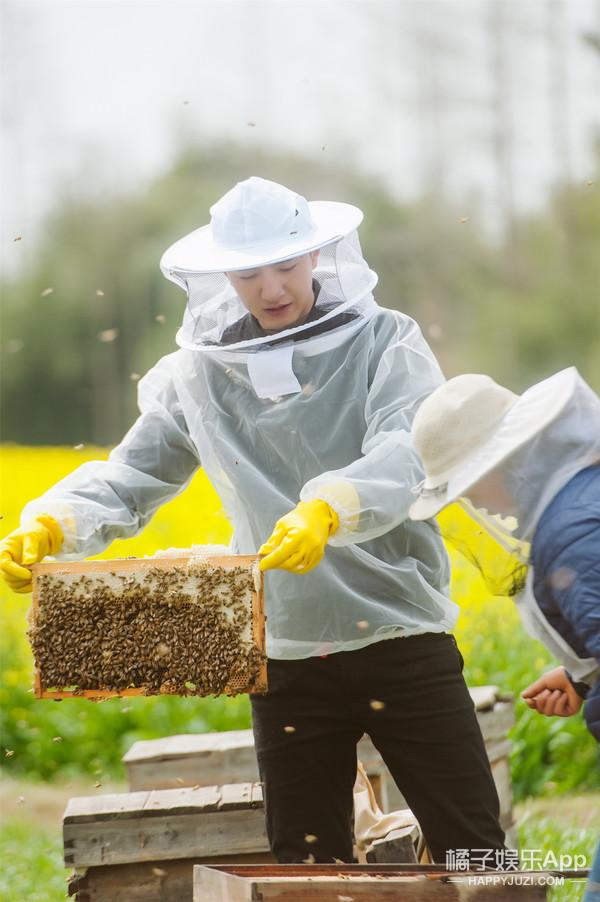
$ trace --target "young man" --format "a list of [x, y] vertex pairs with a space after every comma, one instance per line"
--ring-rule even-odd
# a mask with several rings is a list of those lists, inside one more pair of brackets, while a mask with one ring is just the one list
[[436, 861], [453, 848], [502, 849], [504, 834], [498, 822], [498, 800], [473, 706], [463, 678], [461, 657], [451, 634], [458, 610], [448, 597], [448, 562], [437, 530], [429, 523], [410, 523], [411, 488], [423, 474], [408, 433], [415, 411], [444, 377], [414, 321], [377, 305], [372, 294], [377, 278], [362, 257], [356, 231], [363, 213], [348, 204], [312, 202], [275, 183], [252, 177], [236, 186], [211, 208], [211, 223], [178, 241], [162, 256], [162, 271], [187, 292], [188, 304], [177, 340], [181, 350], [162, 359], [139, 383], [140, 417], [106, 463], [87, 463], [25, 509], [21, 529], [2, 544], [3, 572], [19, 591], [29, 586], [28, 565], [50, 552], [66, 560], [96, 553], [117, 537], [136, 534], [159, 506], [182, 489], [201, 463], [216, 488], [234, 528], [233, 552], [265, 554], [269, 692], [252, 698], [256, 750], [265, 793], [268, 832], [273, 851], [281, 862], [352, 860], [352, 792], [356, 774], [356, 742], [368, 731], [421, 825]]

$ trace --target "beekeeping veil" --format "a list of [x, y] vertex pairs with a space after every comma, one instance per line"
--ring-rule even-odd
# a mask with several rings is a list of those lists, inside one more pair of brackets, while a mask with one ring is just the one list
[[425, 519], [436, 516], [444, 537], [479, 568], [492, 593], [515, 596], [525, 628], [565, 664], [575, 678], [581, 678], [595, 666], [594, 660], [580, 660], [542, 614], [532, 592], [532, 567], [528, 567], [530, 547], [539, 519], [557, 493], [581, 470], [600, 463], [600, 400], [573, 366], [537, 384], [518, 397], [486, 376], [467, 374], [453, 378], [430, 394], [417, 413], [412, 426], [412, 440], [422, 459], [426, 475], [410, 514], [412, 519]]
[[[276, 183], [255, 176], [239, 183], [212, 206], [210, 223], [179, 240], [166, 251], [161, 260], [161, 269], [165, 276], [186, 291], [188, 299], [183, 321], [176, 338], [180, 347], [213, 355], [222, 359], [246, 360], [252, 384], [260, 397], [290, 394], [301, 390], [290, 364], [294, 349], [329, 349], [363, 324], [377, 308], [371, 292], [378, 279], [363, 259], [356, 230], [364, 214], [349, 204], [325, 201], [307, 203], [304, 197]], [[316, 311], [319, 329], [315, 330], [315, 317], [272, 334], [259, 334], [255, 337], [231, 341], [235, 325], [250, 314], [225, 274], [275, 264], [306, 254], [319, 249], [319, 258], [313, 277], [317, 284]], [[326, 332], [327, 345], [315, 339], [317, 331], [321, 340]]]

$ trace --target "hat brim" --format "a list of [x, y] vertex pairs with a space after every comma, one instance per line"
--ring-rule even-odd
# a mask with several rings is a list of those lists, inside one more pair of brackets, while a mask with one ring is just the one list
[[517, 450], [531, 440], [553, 422], [563, 410], [572, 396], [578, 376], [576, 367], [570, 367], [531, 387], [512, 405], [490, 437], [470, 454], [466, 454], [460, 465], [449, 474], [446, 489], [433, 496], [419, 497], [409, 510], [411, 520], [423, 520], [432, 518], [445, 507], [467, 493], [469, 489]]
[[196, 230], [176, 242], [165, 251], [160, 262], [161, 270], [168, 275], [174, 272], [191, 275], [196, 274], [243, 270], [274, 263], [310, 252], [342, 238], [359, 226], [363, 218], [362, 210], [352, 205], [338, 202], [317, 201], [308, 203], [315, 226], [310, 232], [276, 241], [270, 241], [238, 249], [227, 248], [214, 242], [210, 224]]

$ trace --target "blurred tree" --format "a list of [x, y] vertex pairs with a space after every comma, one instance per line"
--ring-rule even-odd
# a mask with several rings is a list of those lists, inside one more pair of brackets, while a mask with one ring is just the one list
[[136, 416], [135, 381], [162, 355], [175, 349], [174, 334], [183, 314], [185, 295], [161, 276], [157, 261], [170, 242], [207, 221], [209, 206], [237, 181], [255, 173], [287, 184], [309, 197], [352, 201], [366, 212], [360, 232], [366, 258], [381, 277], [376, 294], [381, 304], [407, 312], [419, 321], [448, 374], [482, 370], [518, 390], [563, 366], [575, 364], [596, 389], [600, 389], [600, 356], [597, 351], [600, 310], [597, 287], [600, 282], [600, 190], [597, 180], [583, 185], [564, 185], [554, 192], [551, 211], [520, 221], [516, 231], [520, 264], [517, 278], [506, 279], [506, 247], [486, 245], [476, 221], [433, 194], [411, 205], [396, 203], [382, 185], [339, 165], [317, 165], [298, 158], [245, 151], [230, 146], [185, 150], [173, 167], [138, 196], [100, 198], [97, 184], [92, 200], [72, 189], [49, 220], [32, 268], [3, 284], [3, 440], [32, 444], [111, 444], [119, 440]]
[[572, 178], [573, 168], [571, 142], [572, 130], [572, 122], [570, 74], [571, 69], [568, 63], [568, 33], [565, 0], [548, 0], [545, 10], [548, 66], [548, 91], [550, 107], [552, 140], [554, 144], [554, 156], [556, 160], [558, 179], [564, 183]]

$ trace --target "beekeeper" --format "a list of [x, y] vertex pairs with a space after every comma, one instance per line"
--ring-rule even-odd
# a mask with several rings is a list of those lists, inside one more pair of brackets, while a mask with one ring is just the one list
[[[591, 734], [600, 741], [600, 399], [572, 366], [531, 387], [520, 397], [482, 374], [463, 374], [438, 387], [422, 405], [412, 424], [413, 442], [423, 461], [426, 476], [410, 514], [417, 523], [436, 516], [445, 538], [479, 568], [492, 593], [513, 595], [528, 634], [542, 643], [562, 665], [542, 675], [521, 693], [528, 705], [543, 715], [568, 717], [577, 714], [585, 701], [585, 718]], [[600, 846], [598, 842], [584, 898], [585, 902], [600, 900]]]
[[542, 676], [523, 693], [530, 706], [547, 715], [569, 716], [578, 712], [586, 697], [585, 715], [590, 732], [600, 740], [600, 400], [572, 366], [546, 379], [519, 396], [482, 374], [459, 375], [438, 388], [422, 405], [412, 424], [413, 441], [423, 460], [426, 476], [410, 514], [417, 522], [437, 516], [443, 534], [479, 568], [495, 594], [514, 594], [525, 628], [564, 665]]
[[451, 633], [458, 609], [448, 598], [449, 567], [437, 527], [432, 522], [412, 523], [407, 514], [423, 469], [410, 441], [410, 425], [418, 406], [444, 379], [416, 324], [404, 314], [379, 307], [372, 294], [378, 279], [363, 259], [357, 234], [363, 213], [347, 203], [313, 202], [273, 182], [254, 177], [235, 186], [211, 208], [211, 223], [176, 242], [162, 257], [161, 271], [187, 293], [187, 307], [177, 338], [179, 350], [163, 358], [139, 383], [139, 418], [106, 462], [87, 462], [23, 510], [21, 529], [1, 543], [2, 575], [19, 592], [30, 587], [29, 565], [49, 554], [66, 561], [99, 553], [114, 539], [139, 533], [159, 506], [181, 492], [201, 464], [216, 489], [234, 529], [231, 551], [264, 554], [269, 692], [252, 697], [254, 733], [266, 804], [268, 834], [275, 856], [282, 862], [352, 860], [352, 792], [357, 769], [356, 744], [365, 731], [370, 734], [422, 827], [435, 860], [443, 861], [447, 848], [502, 849], [504, 836], [498, 821], [498, 800], [472, 702], [462, 675], [462, 658]]

